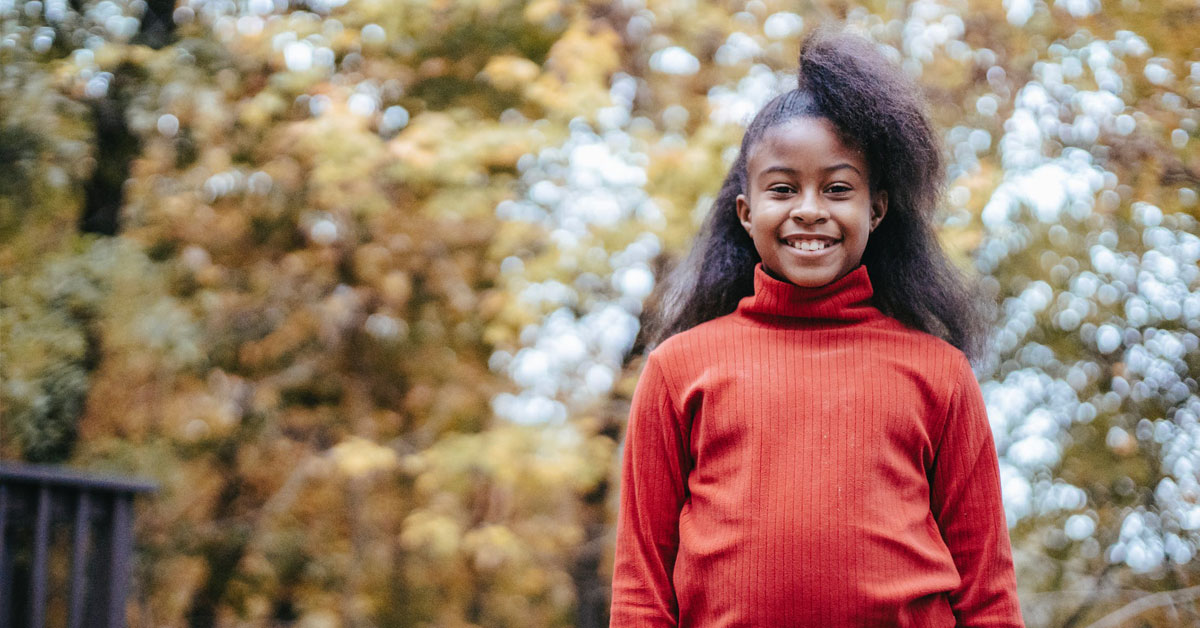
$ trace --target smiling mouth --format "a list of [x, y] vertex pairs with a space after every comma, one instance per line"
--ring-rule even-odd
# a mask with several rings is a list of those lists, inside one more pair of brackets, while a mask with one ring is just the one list
[[840, 240], [812, 239], [796, 239], [794, 240], [782, 240], [784, 244], [796, 250], [808, 252], [814, 252], [823, 250], [833, 246], [840, 242]]

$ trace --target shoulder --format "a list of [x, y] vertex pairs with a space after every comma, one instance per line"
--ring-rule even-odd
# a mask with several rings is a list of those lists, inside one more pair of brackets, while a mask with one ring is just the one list
[[927, 332], [910, 327], [891, 317], [886, 317], [876, 328], [878, 333], [873, 336], [887, 349], [876, 353], [879, 364], [893, 372], [902, 373], [906, 379], [917, 385], [923, 395], [933, 404], [930, 410], [939, 415], [944, 414], [953, 399], [964, 389], [973, 387], [977, 390], [979, 386], [969, 360], [961, 350], [945, 340]]
[[726, 315], [705, 322], [669, 337], [651, 350], [647, 357], [656, 361], [668, 372], [677, 372], [683, 369], [684, 365], [712, 358], [735, 337], [744, 332], [744, 327], [733, 320], [733, 315]]
[[740, 335], [746, 333], [746, 328], [734, 320], [732, 315], [726, 315], [705, 322], [669, 337], [653, 348], [648, 354], [643, 373], [654, 372], [660, 373], [674, 391], [683, 391], [691, 388], [691, 384], [701, 377], [709, 367], [727, 360], [729, 348], [737, 345]]
[[880, 327], [880, 331], [889, 344], [903, 351], [903, 358], [913, 362], [925, 368], [941, 371], [947, 367], [951, 367], [956, 378], [964, 368], [969, 372], [970, 368], [969, 360], [961, 350], [945, 340], [927, 332], [908, 326], [896, 319], [886, 315]]

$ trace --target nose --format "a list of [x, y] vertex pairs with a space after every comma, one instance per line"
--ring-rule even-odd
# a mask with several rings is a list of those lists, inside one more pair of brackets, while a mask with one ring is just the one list
[[828, 212], [821, 202], [819, 196], [811, 192], [800, 195], [789, 213], [790, 217], [798, 222], [814, 224], [824, 222], [828, 219]]

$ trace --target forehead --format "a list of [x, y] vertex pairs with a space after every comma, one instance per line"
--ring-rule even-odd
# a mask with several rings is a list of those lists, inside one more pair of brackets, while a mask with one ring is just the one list
[[802, 117], [788, 120], [765, 130], [761, 138], [751, 148], [747, 165], [752, 176], [756, 171], [786, 162], [794, 169], [803, 169], [798, 166], [808, 166], [819, 168], [825, 165], [841, 162], [849, 163], [865, 173], [866, 161], [862, 151], [843, 142], [832, 123], [825, 118], [813, 117]]

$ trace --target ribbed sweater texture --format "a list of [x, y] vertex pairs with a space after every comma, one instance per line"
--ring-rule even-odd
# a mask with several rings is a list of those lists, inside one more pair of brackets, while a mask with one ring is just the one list
[[651, 351], [634, 394], [623, 453], [611, 615], [613, 627], [679, 626], [683, 627], [1022, 626], [1008, 533], [1002, 506], [997, 457], [979, 386], [963, 353], [941, 339], [908, 327], [874, 307], [868, 269], [862, 265], [827, 286], [805, 289], [769, 276], [760, 265], [755, 269], [754, 294], [741, 300], [736, 311], [673, 336]]

